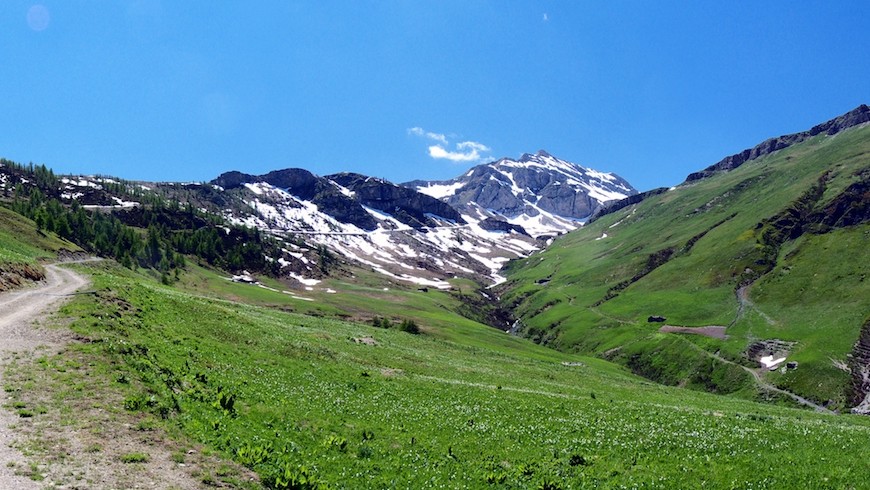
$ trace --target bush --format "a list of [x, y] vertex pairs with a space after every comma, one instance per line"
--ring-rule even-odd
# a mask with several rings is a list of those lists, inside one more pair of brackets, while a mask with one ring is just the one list
[[413, 334], [419, 334], [420, 332], [419, 326], [412, 320], [406, 320], [403, 320], [399, 326], [399, 328], [401, 331]]

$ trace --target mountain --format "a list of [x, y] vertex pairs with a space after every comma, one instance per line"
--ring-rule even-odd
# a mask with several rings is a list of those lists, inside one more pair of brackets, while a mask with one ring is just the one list
[[506, 158], [474, 167], [462, 176], [446, 181], [412, 181], [404, 185], [449, 203], [463, 214], [479, 220], [493, 218], [521, 227], [532, 236], [553, 235], [575, 229], [605, 203], [622, 199], [638, 193], [628, 182], [612, 173], [604, 173], [561, 160], [540, 149], [536, 154], [523, 154], [519, 160]]
[[[576, 166], [542, 152], [524, 156], [518, 161], [506, 159], [476, 168], [452, 184], [459, 192], [443, 200], [431, 195], [435, 185], [426, 186], [429, 192], [354, 173], [318, 176], [302, 168], [289, 168], [256, 175], [235, 171], [225, 172], [209, 183], [170, 183], [130, 182], [108, 177], [67, 176], [57, 179], [47, 168], [39, 170], [46, 176], [38, 186], [44, 195], [66, 205], [79, 204], [86, 210], [100, 210], [136, 227], [148, 227], [159, 223], [167, 241], [180, 240], [172, 231], [188, 234], [204, 227], [212, 229], [207, 238], [199, 231], [195, 243], [181, 243], [182, 253], [203, 249], [210, 263], [238, 272], [244, 270], [277, 274], [295, 281], [297, 287], [310, 289], [339, 265], [350, 278], [360, 268], [380, 274], [388, 283], [449, 289], [454, 278], [464, 278], [485, 286], [504, 281], [499, 272], [505, 261], [529, 255], [545, 246], [545, 240], [537, 239], [578, 227], [581, 220], [606, 199], [624, 196], [635, 191], [619, 177]], [[9, 165], [7, 195], [15, 186], [29, 182], [24, 167]], [[276, 242], [260, 239], [259, 252], [241, 246], [249, 232], [244, 229], [256, 230]], [[138, 252], [132, 253], [138, 261], [144, 264], [154, 261]], [[215, 230], [223, 227], [237, 231], [215, 237]], [[222, 247], [208, 245], [218, 240], [223, 242]], [[155, 206], [160, 208], [159, 216], [154, 215]]]
[[514, 331], [552, 347], [595, 355], [614, 361], [656, 381], [716, 392], [777, 398], [790, 402], [804, 400], [842, 411], [868, 403], [867, 325], [870, 308], [870, 158], [870, 132], [865, 105], [803, 134], [770, 139], [743, 157], [729, 157], [673, 188], [656, 190], [618, 202], [582, 228], [555, 240], [551, 246], [531, 258], [512, 261], [503, 272], [509, 280], [498, 290], [519, 319]]
[[449, 280], [456, 276], [469, 278], [483, 284], [501, 281], [498, 270], [507, 259], [525, 256], [540, 247], [535, 240], [517, 230], [503, 229], [475, 220], [468, 221], [450, 205], [423, 193], [379, 179], [352, 173], [342, 173], [321, 177], [302, 169], [288, 169], [257, 176], [233, 172], [223, 174], [210, 183], [231, 198], [233, 204], [214, 210], [223, 214], [229, 222], [256, 228], [283, 237], [300, 237], [314, 246], [323, 246], [351, 263], [371, 269], [394, 280], [425, 287], [450, 288]]

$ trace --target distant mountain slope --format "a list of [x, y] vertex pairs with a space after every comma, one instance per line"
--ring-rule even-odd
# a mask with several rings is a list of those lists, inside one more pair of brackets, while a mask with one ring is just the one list
[[[540, 254], [510, 263], [503, 297], [521, 319], [516, 330], [543, 343], [560, 348], [596, 354], [627, 365], [636, 372], [668, 384], [681, 384], [718, 392], [754, 393], [754, 380], [735, 365], [757, 368], [762, 357], [770, 356], [796, 363], [797, 368], [765, 375], [776, 385], [841, 410], [861, 396], [850, 391], [868, 383], [850, 380], [850, 361], [861, 327], [870, 313], [870, 185], [870, 125], [860, 123], [850, 128], [825, 123], [822, 130], [780, 150], [762, 154], [730, 169], [724, 167], [676, 188], [649, 193], [645, 200], [630, 203], [560, 239]], [[723, 326], [727, 340], [658, 331], [660, 324], [653, 319], [677, 327]], [[867, 110], [859, 109], [857, 119], [849, 116], [833, 120], [857, 122]]]
[[534, 154], [525, 154], [518, 160], [505, 158], [487, 164], [476, 166], [461, 176], [447, 181], [412, 181], [404, 185], [449, 203], [465, 215], [480, 219], [493, 217], [522, 227], [533, 236], [552, 235], [574, 229], [604, 203], [625, 198], [638, 192], [627, 181], [613, 174], [600, 172], [559, 159], [542, 150]]

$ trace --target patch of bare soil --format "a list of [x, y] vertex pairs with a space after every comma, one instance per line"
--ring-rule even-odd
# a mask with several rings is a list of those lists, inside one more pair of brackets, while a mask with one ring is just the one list
[[199, 446], [180, 443], [165, 432], [153, 415], [125, 411], [123, 398], [110, 387], [118, 380], [109, 380], [93, 371], [88, 355], [72, 347], [58, 350], [49, 348], [12, 355], [6, 368], [5, 384], [17, 419], [12, 428], [16, 434], [15, 446], [25, 457], [9, 467], [19, 474], [56, 488], [79, 489], [154, 488], [164, 489], [257, 488], [255, 475], [233, 463], [229, 463]]
[[695, 334], [720, 339], [728, 339], [725, 326], [686, 327], [680, 326], [664, 325], [659, 330], [659, 332], [666, 333], [678, 333]]
[[378, 346], [378, 342], [373, 338], [368, 336], [366, 337], [357, 338], [353, 338], [354, 343], [358, 343], [371, 346]]

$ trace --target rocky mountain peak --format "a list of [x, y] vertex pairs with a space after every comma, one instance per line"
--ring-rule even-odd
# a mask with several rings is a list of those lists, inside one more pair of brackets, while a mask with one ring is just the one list
[[550, 154], [545, 150], [541, 149], [534, 154], [524, 153], [518, 161], [523, 163], [528, 162], [534, 161], [538, 161], [544, 158], [553, 158], [551, 154]]
[[616, 175], [589, 169], [556, 157], [542, 149], [534, 154], [525, 153], [517, 160], [507, 158], [475, 167], [461, 176], [448, 181], [416, 181], [405, 184], [431, 196], [438, 198], [450, 204], [470, 219], [494, 218], [522, 227], [533, 236], [549, 235], [574, 229], [605, 202], [621, 199], [637, 192], [630, 184]]

